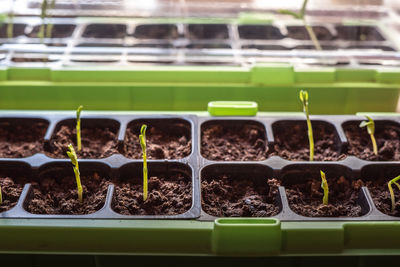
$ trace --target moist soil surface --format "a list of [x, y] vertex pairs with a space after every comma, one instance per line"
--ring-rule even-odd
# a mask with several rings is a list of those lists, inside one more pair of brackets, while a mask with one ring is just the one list
[[389, 124], [383, 125], [376, 125], [374, 137], [375, 136], [378, 149], [378, 155], [374, 154], [370, 135], [367, 132], [367, 128], [359, 128], [359, 122], [354, 124], [345, 125], [344, 129], [348, 142], [348, 147], [347, 151], [348, 155], [353, 155], [362, 159], [366, 160], [377, 161], [396, 161], [400, 160], [400, 127], [393, 125]]
[[31, 156], [35, 154], [43, 151], [44, 138], [47, 128], [48, 124], [44, 122], [33, 122], [21, 121], [21, 123], [11, 123], [7, 121], [2, 121], [4, 122], [0, 122], [0, 157], [7, 158], [13, 157], [14, 158], [19, 158]]
[[284, 37], [281, 33], [279, 29], [277, 27], [269, 25], [242, 25], [238, 27], [239, 35], [241, 39], [272, 40], [276, 40], [283, 39]]
[[172, 25], [166, 24], [151, 24], [147, 25], [145, 24], [143, 25], [139, 25], [135, 28], [134, 37], [140, 39], [174, 39], [178, 38], [178, 30], [176, 26], [177, 25], [170, 24]]
[[218, 217], [267, 217], [276, 215], [279, 211], [279, 208], [276, 204], [276, 197], [278, 190], [279, 182], [275, 179], [268, 179], [265, 184], [265, 186], [258, 186], [252, 179], [246, 178], [233, 178], [223, 174], [222, 176], [210, 179], [203, 180], [201, 184], [202, 194], [202, 208], [207, 214]]
[[[53, 24], [52, 26], [50, 38], [66, 38], [71, 36], [75, 28], [75, 25], [69, 24], [59, 24], [55, 25]], [[32, 38], [39, 38], [39, 35], [38, 37], [40, 31], [41, 25], [38, 25], [33, 28], [31, 32], [28, 36]], [[46, 36], [48, 29], [49, 25], [47, 23], [44, 28], [44, 33]]]
[[[189, 136], [185, 135], [182, 131], [177, 130], [176, 132], [164, 131], [157, 127], [148, 127], [146, 132], [147, 158], [150, 159], [180, 159], [189, 156], [191, 152], [192, 142]], [[142, 151], [139, 139], [139, 134], [140, 130], [135, 131], [136, 127], [131, 127], [127, 129], [122, 153], [128, 158], [141, 159], [142, 157]]]
[[400, 191], [394, 183], [392, 186], [395, 197], [395, 209], [396, 210], [392, 211], [392, 205], [391, 198], [388, 187], [388, 180], [380, 179], [376, 181], [368, 181], [365, 183], [370, 193], [375, 205], [379, 211], [388, 215], [400, 217]]
[[363, 215], [361, 206], [357, 203], [359, 191], [361, 187], [360, 182], [358, 181], [352, 183], [344, 177], [342, 175], [341, 177], [334, 179], [327, 177], [329, 188], [329, 205], [322, 205], [323, 191], [321, 187], [321, 180], [313, 179], [301, 184], [294, 184], [286, 187], [286, 192], [290, 208], [297, 214], [308, 217], [357, 217]]
[[188, 26], [189, 34], [189, 38], [192, 39], [227, 39], [229, 36], [228, 29], [227, 25], [221, 24], [208, 24], [204, 25], [200, 24], [193, 24]]
[[81, 203], [78, 198], [76, 180], [74, 176], [41, 178], [39, 182], [32, 182], [33, 190], [33, 196], [26, 205], [25, 209], [29, 212], [36, 214], [52, 214], [75, 215], [90, 214], [99, 210], [104, 206], [108, 185], [111, 183], [96, 173], [91, 176], [81, 176], [81, 181], [83, 189], [83, 202]]
[[76, 128], [68, 125], [62, 125], [52, 137], [50, 141], [50, 150], [46, 152], [50, 157], [61, 158], [66, 158], [68, 157], [66, 153], [69, 144], [74, 144], [78, 158], [104, 158], [116, 153], [117, 153], [117, 135], [116, 131], [109, 128], [99, 128], [95, 127], [91, 128], [85, 127], [81, 127], [81, 135], [82, 149], [78, 153], [76, 146]]
[[17, 203], [24, 186], [23, 184], [15, 183], [13, 179], [8, 177], [1, 177], [0, 180], [0, 184], [3, 202], [0, 205], [0, 212], [3, 212], [9, 210], [14, 207]]
[[382, 41], [386, 40], [384, 38], [375, 27], [367, 26], [345, 26], [341, 25], [336, 27], [338, 39], [346, 40], [361, 41]]
[[85, 29], [83, 33], [82, 37], [89, 38], [124, 38], [126, 35], [126, 25], [122, 24], [89, 24]]
[[25, 57], [27, 58], [23, 57], [13, 57], [12, 60], [14, 62], [20, 63], [27, 62], [42, 62], [44, 63], [49, 62], [51, 61], [47, 58], [41, 57], [43, 58], [31, 58]]
[[143, 201], [143, 189], [142, 178], [135, 178], [129, 181], [127, 180], [120, 180], [115, 182], [116, 185], [112, 207], [116, 212], [124, 215], [175, 215], [182, 214], [189, 210], [192, 204], [192, 187], [191, 180], [181, 174], [176, 174], [167, 178], [154, 176], [149, 178], [148, 183], [148, 197], [146, 201]]
[[[288, 160], [309, 160], [309, 143], [307, 125], [305, 120], [304, 122], [300, 122], [277, 125], [276, 129], [274, 129], [275, 142], [274, 147], [274, 152], [270, 155], [276, 155]], [[344, 159], [346, 155], [339, 153], [338, 142], [336, 141], [338, 138], [334, 130], [323, 124], [312, 122], [314, 142], [314, 161], [335, 161]]]
[[202, 156], [210, 160], [215, 160], [230, 161], [237, 160], [246, 161], [255, 160], [253, 161], [266, 160], [268, 148], [266, 141], [265, 132], [258, 127], [253, 125], [245, 125], [242, 127], [230, 127], [219, 125], [209, 125], [202, 129], [201, 144], [201, 152]]
[[[289, 26], [287, 27], [288, 33], [288, 37], [299, 40], [311, 40], [311, 39], [305, 27], [303, 26]], [[334, 38], [333, 37], [327, 28], [319, 26], [313, 26], [312, 29], [316, 36], [318, 41], [327, 40], [331, 40]]]

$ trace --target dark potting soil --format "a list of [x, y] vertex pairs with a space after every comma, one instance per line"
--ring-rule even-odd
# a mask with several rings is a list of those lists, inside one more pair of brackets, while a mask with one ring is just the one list
[[233, 161], [234, 160], [248, 161], [253, 160], [257, 161], [266, 159], [268, 148], [264, 131], [257, 126], [253, 125], [241, 125], [233, 127], [220, 125], [211, 124], [204, 127], [202, 127], [201, 144], [201, 152], [202, 156], [208, 159], [213, 160]]
[[14, 158], [19, 158], [31, 156], [35, 154], [43, 151], [44, 137], [49, 123], [37, 121], [33, 122], [24, 120], [13, 119], [13, 121], [0, 121], [0, 157], [7, 158], [13, 157]]
[[[66, 38], [71, 36], [76, 26], [72, 24], [53, 24], [52, 26], [50, 38]], [[28, 35], [28, 36], [32, 38], [36, 38], [40, 37], [38, 35], [40, 31], [41, 25], [36, 25]], [[47, 33], [47, 29], [50, 25], [46, 24], [44, 26], [44, 31], [45, 35]]]
[[68, 157], [66, 153], [68, 149], [68, 144], [74, 144], [78, 158], [104, 158], [116, 153], [117, 153], [117, 132], [114, 130], [109, 128], [85, 127], [81, 128], [81, 134], [82, 150], [78, 152], [76, 146], [76, 128], [68, 125], [62, 125], [53, 135], [50, 140], [49, 148], [50, 150], [46, 152], [50, 157], [61, 158], [66, 158]]
[[142, 39], [174, 39], [178, 38], [178, 29], [176, 25], [172, 24], [145, 24], [141, 25], [137, 25], [135, 29], [135, 31], [133, 35], [135, 38]]
[[136, 177], [131, 180], [123, 180], [115, 181], [116, 185], [112, 207], [116, 212], [125, 215], [174, 215], [181, 214], [189, 210], [192, 204], [192, 184], [190, 178], [186, 177], [181, 174], [176, 174], [168, 177], [154, 176], [149, 178], [148, 183], [148, 199], [143, 202], [143, 182], [142, 177]]
[[375, 205], [379, 211], [388, 215], [400, 217], [400, 191], [394, 183], [392, 186], [395, 197], [395, 209], [396, 210], [392, 211], [392, 205], [390, 193], [388, 187], [388, 180], [382, 179], [372, 181], [366, 181], [365, 184], [370, 192]]
[[286, 186], [286, 192], [290, 208], [297, 214], [308, 217], [357, 217], [363, 215], [361, 206], [357, 203], [359, 191], [361, 187], [359, 181], [356, 181], [352, 183], [343, 176], [334, 179], [327, 177], [329, 188], [329, 205], [322, 205], [323, 191], [321, 187], [321, 180], [311, 179], [304, 183]]
[[87, 38], [124, 38], [126, 35], [127, 26], [124, 24], [89, 24], [85, 29], [82, 35], [82, 37]]
[[1, 177], [0, 180], [0, 184], [2, 196], [2, 204], [0, 204], [0, 212], [3, 212], [9, 210], [14, 207], [17, 203], [24, 186], [23, 184], [17, 183], [11, 178], [7, 177]]
[[353, 155], [362, 159], [376, 161], [378, 160], [383, 161], [395, 161], [400, 160], [400, 127], [393, 124], [376, 124], [374, 137], [375, 135], [378, 151], [378, 155], [373, 154], [372, 142], [366, 128], [359, 128], [359, 122], [355, 123], [348, 124], [343, 126], [348, 142], [348, 146], [347, 151], [348, 155]]
[[192, 39], [228, 39], [229, 35], [228, 29], [227, 25], [223, 24], [190, 24], [189, 26], [188, 24], [189, 38]]
[[285, 37], [281, 34], [280, 29], [276, 27], [271, 25], [241, 25], [239, 26], [238, 27], [239, 35], [241, 39], [272, 40], [277, 40], [282, 39]]
[[[304, 26], [289, 26], [287, 27], [288, 33], [288, 37], [299, 40], [311, 40], [310, 36], [309, 36], [308, 32]], [[313, 26], [312, 29], [314, 33], [319, 41], [324, 40], [332, 40], [333, 38], [332, 34], [330, 32], [327, 28], [320, 26]]]
[[341, 25], [337, 25], [336, 28], [338, 39], [344, 40], [365, 41], [384, 41], [385, 39], [375, 27], [371, 26], [357, 26]]
[[202, 196], [202, 207], [205, 212], [213, 216], [220, 217], [267, 217], [276, 215], [279, 211], [279, 207], [276, 204], [276, 197], [278, 190], [279, 182], [275, 179], [265, 179], [265, 185], [261, 186], [257, 184], [250, 178], [233, 178], [223, 174], [222, 176], [203, 180], [201, 184]]
[[14, 57], [11, 59], [12, 61], [13, 62], [21, 63], [26, 62], [44, 62], [42, 63], [53, 62], [48, 59], [49, 58], [43, 57]]
[[[148, 125], [146, 132], [147, 158], [150, 159], [179, 159], [188, 156], [191, 152], [192, 142], [190, 136], [190, 129], [186, 133], [186, 128], [179, 123], [176, 123], [176, 131], [173, 132], [168, 130]], [[138, 130], [137, 124], [127, 129], [122, 152], [127, 158], [142, 159], [142, 151], [139, 139], [140, 130]]]
[[[306, 121], [300, 121], [298, 122], [282, 122], [273, 126], [274, 135], [275, 139], [274, 150], [271, 155], [277, 155], [288, 160], [309, 160], [309, 143], [307, 125]], [[324, 124], [316, 122], [312, 122], [314, 142], [314, 161], [332, 161], [341, 160], [347, 157], [343, 154], [339, 153], [339, 143], [337, 135], [333, 127], [331, 128]]]
[[78, 198], [76, 181], [75, 176], [61, 176], [41, 178], [39, 182], [32, 182], [33, 190], [33, 196], [26, 205], [25, 209], [29, 212], [36, 214], [52, 214], [75, 215], [90, 214], [99, 210], [104, 206], [108, 185], [111, 183], [96, 173], [91, 176], [81, 176], [81, 181], [83, 189], [83, 202], [81, 203]]

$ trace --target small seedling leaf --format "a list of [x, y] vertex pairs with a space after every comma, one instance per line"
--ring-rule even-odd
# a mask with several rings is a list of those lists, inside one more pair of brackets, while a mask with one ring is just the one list
[[71, 160], [72, 164], [75, 166], [77, 166], [78, 165], [77, 160], [77, 156], [75, 151], [71, 143], [70, 145], [69, 143], [68, 147], [69, 151], [67, 151], [67, 154]]
[[361, 122], [359, 127], [367, 127], [367, 130], [370, 135], [373, 134], [374, 134], [375, 130], [375, 124], [373, 120], [373, 119], [368, 116], [365, 117], [369, 120], [367, 121], [363, 121]]
[[83, 106], [81, 105], [77, 108], [76, 115], [77, 119], [76, 120], [76, 131], [77, 143], [78, 151], [81, 151], [82, 147], [81, 138], [81, 122], [80, 117], [82, 109], [83, 111]]
[[280, 14], [289, 15], [297, 19], [302, 19], [302, 17], [300, 13], [298, 13], [291, 11], [283, 9], [284, 10], [279, 10], [279, 12]]
[[83, 109], [83, 105], [80, 105], [77, 109], [76, 113], [77, 119], [78, 120], [80, 120], [80, 116], [81, 112]]
[[367, 128], [367, 131], [370, 136], [373, 147], [373, 151], [375, 155], [378, 155], [378, 152], [376, 140], [374, 135], [375, 129], [375, 124], [373, 120], [373, 119], [368, 116], [365, 117], [369, 120], [367, 121], [362, 121], [359, 126], [360, 127], [362, 128], [365, 127]]

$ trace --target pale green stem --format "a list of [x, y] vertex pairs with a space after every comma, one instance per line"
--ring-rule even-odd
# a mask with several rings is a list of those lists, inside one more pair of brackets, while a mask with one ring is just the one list
[[78, 151], [81, 151], [82, 146], [81, 143], [81, 122], [80, 117], [77, 121], [76, 129], [77, 133], [77, 143]]
[[303, 16], [303, 23], [312, 41], [314, 45], [317, 50], [322, 50], [322, 47], [321, 47], [319, 42], [311, 26], [307, 23], [305, 18]]
[[83, 202], [83, 189], [81, 183], [80, 177], [80, 173], [78, 167], [79, 166], [75, 167], [74, 166], [74, 171], [76, 179], [77, 186], [78, 192], [78, 198], [81, 203]]
[[313, 136], [312, 125], [309, 116], [308, 106], [307, 104], [304, 108], [305, 110], [307, 122], [308, 132], [309, 141], [310, 155], [310, 161], [313, 161], [314, 159], [314, 143]]
[[373, 134], [370, 134], [371, 139], [373, 147], [373, 153], [376, 155], [378, 155], [378, 152], [376, 140]]
[[400, 181], [400, 176], [397, 176], [397, 177], [388, 182], [388, 186], [391, 198], [392, 206], [392, 213], [395, 209], [395, 199], [394, 192], [392, 186], [392, 184], [395, 184], [398, 188], [400, 191], [400, 186], [397, 182], [399, 179]]

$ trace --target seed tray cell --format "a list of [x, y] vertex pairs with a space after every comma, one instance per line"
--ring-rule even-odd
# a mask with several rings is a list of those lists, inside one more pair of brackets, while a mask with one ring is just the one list
[[[66, 38], [71, 37], [76, 27], [76, 25], [72, 24], [55, 24], [50, 27], [52, 27], [50, 37], [53, 38]], [[39, 34], [41, 26], [42, 25], [37, 25], [32, 28], [31, 32], [27, 34], [28, 37], [33, 38], [39, 38], [38, 34]], [[44, 26], [44, 34], [46, 34], [47, 30], [49, 26], [50, 25], [46, 24]]]
[[176, 25], [170, 24], [145, 24], [141, 25], [137, 25], [133, 34], [134, 37], [138, 39], [177, 39], [178, 37], [178, 28]]
[[[0, 175], [4, 171], [2, 178], [9, 177], [17, 184], [25, 184], [15, 207], [1, 213], [1, 218], [82, 218], [109, 219], [113, 218], [130, 219], [196, 219], [200, 221], [210, 221], [220, 217], [233, 216], [256, 217], [275, 217], [282, 221], [390, 221], [399, 219], [397, 213], [385, 212], [389, 204], [387, 192], [382, 191], [387, 179], [395, 177], [400, 171], [400, 162], [393, 160], [384, 162], [363, 160], [347, 153], [346, 148], [349, 142], [345, 134], [345, 126], [363, 120], [361, 116], [312, 116], [313, 126], [326, 125], [337, 137], [328, 137], [335, 144], [335, 148], [346, 157], [330, 161], [287, 160], [275, 153], [275, 146], [279, 139], [280, 130], [296, 128], [306, 136], [306, 128], [292, 126], [306, 124], [303, 116], [227, 117], [220, 119], [190, 115], [131, 115], [106, 113], [82, 114], [82, 133], [91, 126], [112, 130], [117, 141], [104, 157], [79, 154], [82, 177], [93, 177], [101, 182], [104, 193], [104, 201], [94, 204], [90, 212], [59, 214], [58, 208], [46, 215], [31, 204], [45, 199], [38, 189], [56, 179], [60, 185], [65, 178], [71, 186], [74, 180], [71, 163], [64, 157], [49, 157], [49, 152], [54, 136], [63, 125], [73, 132], [73, 112], [48, 115], [40, 112], [33, 117], [49, 124], [42, 140], [44, 149], [31, 156], [0, 159]], [[238, 135], [246, 125], [252, 126], [243, 135], [239, 143], [247, 142], [245, 136], [251, 140], [247, 152], [260, 146], [263, 157], [258, 160], [228, 157], [226, 162], [223, 157], [208, 159], [200, 152], [206, 142], [213, 142], [212, 134], [218, 134], [221, 140], [227, 135], [227, 142], [235, 142], [234, 134], [224, 131], [224, 127], [230, 128]], [[127, 151], [139, 151], [138, 146], [127, 146], [127, 142], [138, 142], [127, 138], [127, 129], [139, 133], [139, 126], [145, 122], [148, 126], [147, 136], [149, 155], [155, 151], [155, 159], [148, 160], [150, 190], [154, 189], [154, 198], [159, 200], [149, 206], [140, 206], [142, 158], [123, 155]], [[298, 210], [303, 205], [311, 205], [321, 199], [319, 170], [324, 171], [330, 184], [332, 203], [342, 203], [344, 199], [350, 199], [351, 208], [347, 202], [340, 208], [331, 207], [330, 213], [313, 213], [308, 216]], [[375, 118], [377, 135], [382, 125], [398, 125], [399, 119], [395, 117]], [[167, 136], [166, 148], [151, 139], [157, 136], [158, 131], [176, 134], [176, 138]], [[178, 207], [170, 209], [160, 204], [168, 200], [168, 190], [180, 190], [172, 204]], [[3, 120], [13, 120], [30, 119], [32, 115], [20, 113], [3, 116]], [[174, 153], [157, 155], [159, 149], [184, 149], [186, 154]], [[132, 198], [135, 202], [126, 209], [121, 203]], [[76, 200], [75, 188], [71, 187], [69, 199]], [[69, 140], [63, 141], [63, 146], [75, 141], [72, 134]], [[203, 138], [209, 126], [213, 126], [207, 138]], [[303, 194], [304, 199], [299, 202], [299, 192]], [[306, 183], [305, 189], [298, 186]], [[377, 199], [382, 200], [383, 204], [377, 203]], [[376, 196], [378, 188], [382, 193]], [[350, 214], [345, 213], [346, 209], [350, 209]], [[9, 172], [15, 169], [18, 173]], [[88, 137], [84, 133], [83, 140]], [[93, 198], [88, 194], [88, 200]]]
[[[13, 26], [13, 37], [18, 37], [24, 35], [26, 26], [27, 26], [26, 24], [14, 23]], [[8, 36], [8, 24], [2, 24], [0, 27], [0, 38], [7, 38]]]

